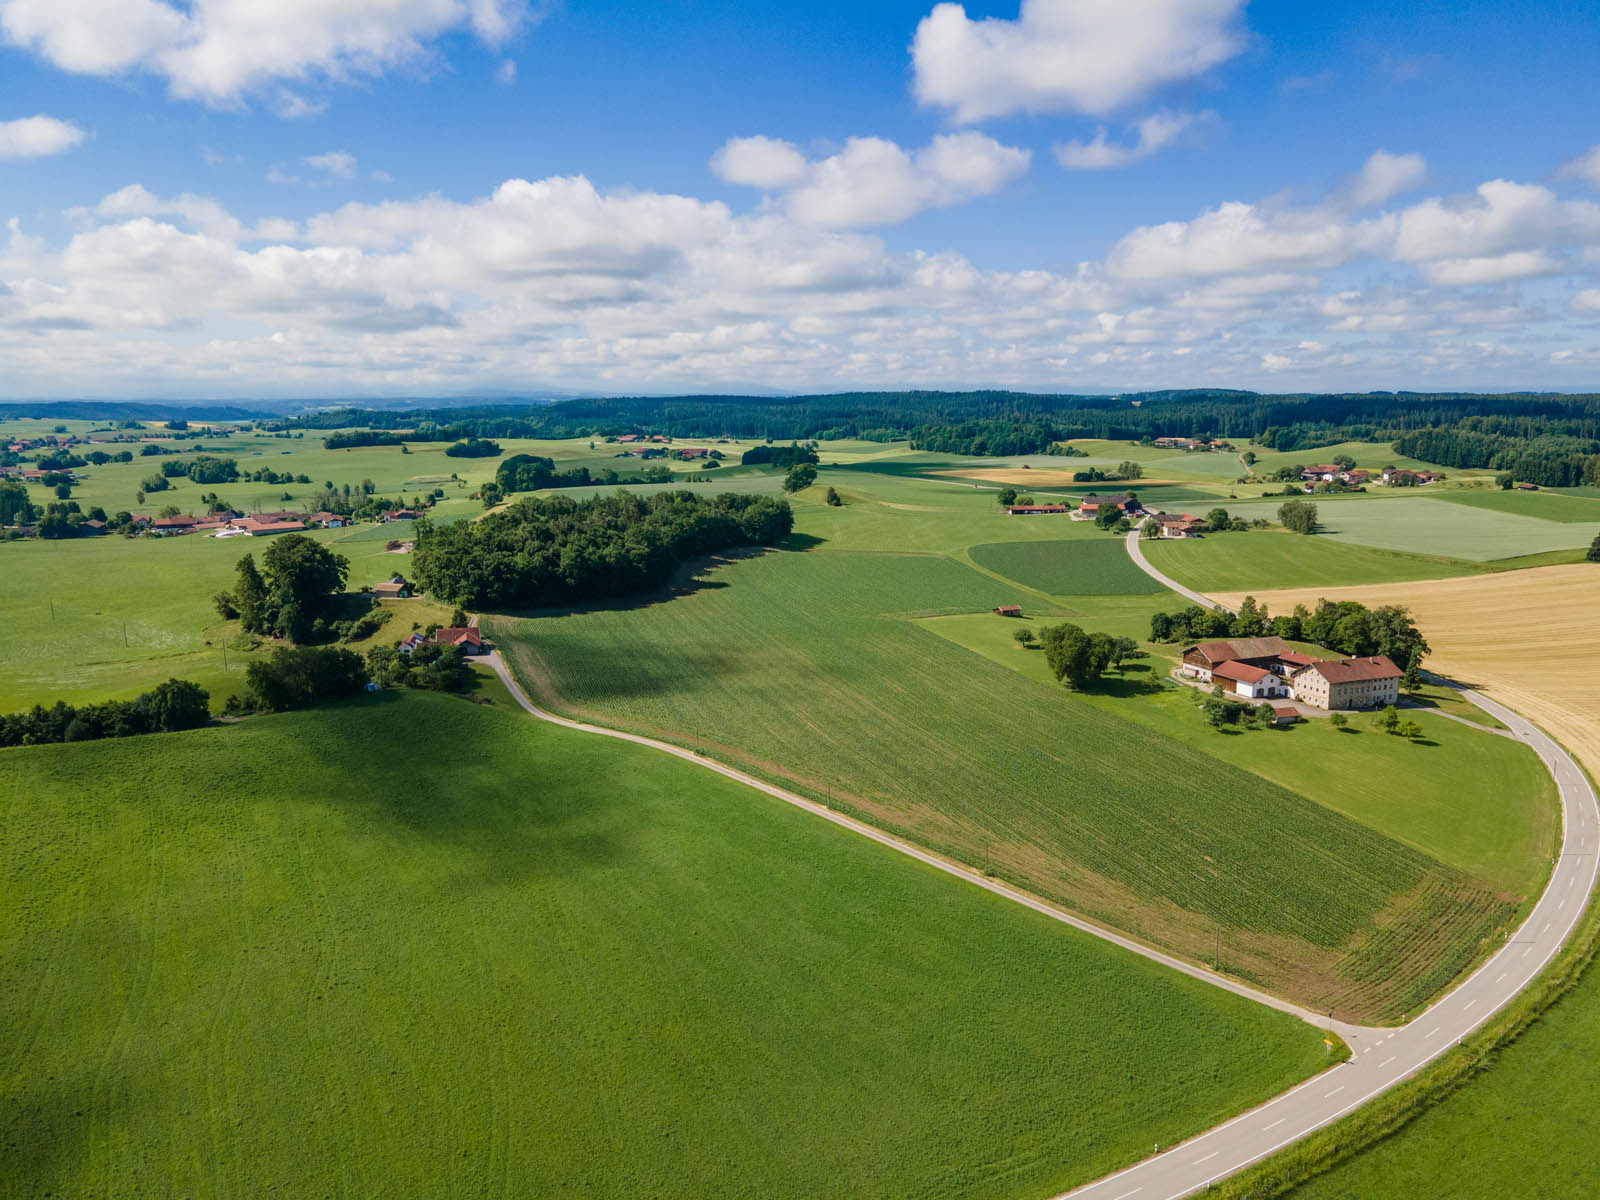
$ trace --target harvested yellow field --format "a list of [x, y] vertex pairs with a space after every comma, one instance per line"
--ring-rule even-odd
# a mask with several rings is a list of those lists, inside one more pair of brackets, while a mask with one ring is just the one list
[[[1289, 612], [1297, 602], [1313, 607], [1319, 597], [1358, 600], [1369, 605], [1400, 604], [1410, 609], [1433, 650], [1426, 665], [1431, 669], [1477, 687], [1534, 720], [1563, 742], [1596, 776], [1600, 776], [1600, 602], [1600, 564], [1571, 564], [1495, 574], [1403, 583], [1253, 592], [1274, 613]], [[1246, 593], [1216, 594], [1216, 600], [1235, 607]]]

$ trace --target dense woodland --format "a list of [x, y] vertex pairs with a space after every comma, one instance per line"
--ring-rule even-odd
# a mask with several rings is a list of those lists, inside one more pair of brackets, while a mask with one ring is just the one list
[[481, 520], [437, 527], [426, 521], [418, 525], [413, 563], [420, 586], [439, 599], [476, 608], [535, 607], [609, 599], [662, 585], [685, 559], [740, 546], [773, 545], [791, 532], [794, 517], [788, 503], [765, 496], [726, 494], [703, 498], [685, 490], [643, 498], [627, 493], [576, 501], [563, 497], [529, 498]]

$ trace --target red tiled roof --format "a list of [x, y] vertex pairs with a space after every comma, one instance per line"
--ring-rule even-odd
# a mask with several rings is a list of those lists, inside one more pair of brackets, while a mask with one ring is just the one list
[[1190, 649], [1196, 650], [1213, 663], [1242, 659], [1283, 657], [1285, 653], [1292, 653], [1283, 639], [1276, 637], [1234, 639], [1230, 641], [1214, 641], [1200, 644]]
[[1402, 678], [1403, 673], [1387, 656], [1377, 656], [1340, 660], [1318, 660], [1304, 669], [1316, 671], [1332, 684]]
[[1300, 714], [1297, 708], [1290, 704], [1278, 703], [1273, 703], [1271, 706], [1275, 714], [1278, 718], [1291, 717], [1298, 718]]
[[1282, 662], [1297, 666], [1307, 666], [1320, 660], [1314, 656], [1295, 651], [1286, 651], [1277, 655]]
[[440, 645], [453, 645], [469, 642], [481, 644], [482, 639], [478, 630], [473, 627], [448, 627], [437, 630], [433, 638]]
[[1256, 683], [1272, 674], [1269, 671], [1237, 661], [1226, 661], [1213, 668], [1213, 675], [1248, 683]]

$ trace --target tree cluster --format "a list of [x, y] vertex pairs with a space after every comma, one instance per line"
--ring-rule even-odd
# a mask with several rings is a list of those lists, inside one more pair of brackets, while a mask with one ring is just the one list
[[59, 702], [49, 709], [36, 705], [31, 710], [0, 717], [0, 747], [95, 740], [198, 728], [210, 722], [209, 693], [190, 681], [171, 679], [129, 701], [110, 701], [93, 705], [74, 706]]
[[1047, 627], [1038, 632], [1038, 641], [1045, 653], [1047, 663], [1056, 679], [1080, 690], [1093, 686], [1108, 669], [1120, 669], [1125, 660], [1143, 655], [1135, 641], [1098, 632], [1089, 633], [1071, 622]]
[[1279, 522], [1286, 528], [1294, 532], [1307, 535], [1316, 533], [1320, 528], [1316, 504], [1301, 500], [1288, 500], [1281, 505], [1278, 512]]
[[446, 456], [471, 458], [486, 457], [498, 457], [503, 452], [499, 442], [491, 439], [481, 439], [470, 436], [449, 446], [445, 450]]
[[800, 464], [819, 464], [820, 458], [815, 445], [792, 444], [787, 446], [766, 444], [752, 447], [741, 454], [741, 465], [769, 465], [781, 470], [789, 470]]
[[245, 632], [285, 638], [298, 643], [328, 640], [337, 611], [337, 602], [348, 576], [349, 561], [308, 537], [292, 533], [278, 536], [264, 554], [260, 570], [249, 553], [238, 562], [236, 583], [232, 592], [219, 593], [215, 600], [219, 612], [227, 619], [229, 612], [236, 613]]
[[1274, 617], [1252, 596], [1244, 598], [1237, 615], [1193, 605], [1174, 613], [1156, 613], [1151, 616], [1151, 641], [1163, 643], [1190, 642], [1275, 635], [1289, 641], [1311, 642], [1349, 657], [1386, 656], [1404, 669], [1418, 667], [1430, 649], [1406, 608], [1392, 604], [1371, 609], [1355, 601], [1319, 600], [1315, 611], [1298, 604], [1291, 614]]
[[494, 483], [502, 497], [508, 493], [581, 486], [669, 482], [673, 477], [672, 471], [664, 465], [646, 468], [641, 472], [623, 477], [613, 470], [594, 471], [582, 466], [564, 471], [557, 471], [554, 460], [548, 457], [520, 454], [507, 459], [498, 466]]
[[773, 545], [792, 531], [793, 513], [786, 502], [763, 496], [724, 494], [704, 499], [687, 490], [642, 497], [624, 492], [577, 501], [564, 497], [530, 497], [478, 521], [442, 526], [418, 525], [413, 563], [420, 585], [437, 597], [471, 607], [541, 606], [606, 599], [661, 586], [685, 559], [738, 546]]
[[408, 656], [394, 647], [375, 647], [366, 655], [366, 668], [372, 680], [384, 687], [406, 687], [425, 690], [459, 692], [465, 689], [470, 679], [470, 671], [463, 653], [458, 646], [442, 646], [429, 642], [415, 648]]
[[252, 661], [246, 669], [246, 695], [230, 697], [224, 711], [232, 715], [253, 712], [276, 712], [309, 707], [322, 702], [360, 694], [369, 680], [362, 657], [349, 650], [308, 646], [279, 646], [266, 658]]

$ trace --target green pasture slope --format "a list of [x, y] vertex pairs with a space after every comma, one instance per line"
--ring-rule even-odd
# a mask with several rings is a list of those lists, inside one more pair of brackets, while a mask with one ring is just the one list
[[1591, 965], [1574, 989], [1499, 1053], [1488, 1070], [1403, 1128], [1339, 1167], [1290, 1193], [1291, 1200], [1388, 1200], [1392, 1197], [1447, 1196], [1455, 1200], [1593, 1200], [1600, 1171], [1600, 1137], [1593, 1099], [1600, 1093], [1600, 1060], [1593, 1052], [1600, 1039], [1600, 971]]
[[[549, 704], [590, 718], [691, 743], [1180, 953], [1210, 959], [1219, 927], [1238, 971], [1259, 984], [1356, 1018], [1398, 1017], [1466, 962], [1514, 908], [1485, 884], [1313, 801], [1053, 687], [1024, 679], [913, 624], [912, 617], [985, 611], [1016, 600], [1016, 590], [947, 557], [827, 550], [846, 538], [837, 523], [823, 549], [748, 557], [706, 570], [675, 593], [626, 606], [519, 618], [490, 616], [486, 623], [526, 683]], [[880, 515], [868, 508], [864, 527], [876, 538]], [[806, 506], [800, 529], [820, 529]]]
[[1317, 1030], [1118, 950], [687, 763], [456, 699], [412, 693], [185, 734], [4, 751], [0, 782], [0, 1190], [7, 1195], [378, 1195], [891, 1197], [1029, 1197], [1057, 1192], [1209, 1126], [1324, 1066]]

